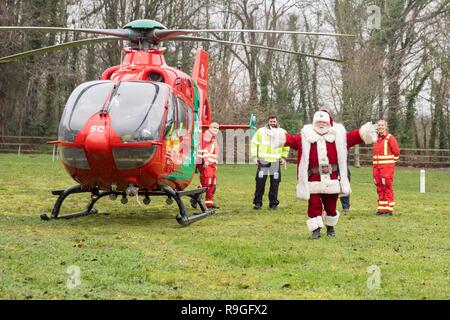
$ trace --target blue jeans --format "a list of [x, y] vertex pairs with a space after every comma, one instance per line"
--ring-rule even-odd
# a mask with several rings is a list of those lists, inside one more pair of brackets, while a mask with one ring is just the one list
[[343, 210], [349, 210], [350, 208], [350, 196], [342, 196], [341, 195], [340, 200], [342, 207]]

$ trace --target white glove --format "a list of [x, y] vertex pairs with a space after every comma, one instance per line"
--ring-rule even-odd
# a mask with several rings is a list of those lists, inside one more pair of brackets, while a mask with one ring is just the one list
[[286, 141], [286, 135], [284, 131], [282, 130], [277, 130], [276, 132], [270, 140], [270, 144], [271, 148], [277, 148], [282, 147], [285, 145]]
[[377, 132], [377, 127], [376, 125], [371, 123], [372, 122], [368, 122], [362, 126], [359, 130], [360, 137], [361, 137], [363, 141], [367, 144], [371, 144], [376, 142], [378, 137]]

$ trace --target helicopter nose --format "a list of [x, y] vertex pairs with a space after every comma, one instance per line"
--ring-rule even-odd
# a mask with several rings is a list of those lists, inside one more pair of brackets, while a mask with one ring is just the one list
[[89, 133], [86, 138], [85, 143], [85, 149], [87, 153], [97, 160], [102, 160], [108, 157], [110, 153], [110, 148], [105, 126], [91, 126]]

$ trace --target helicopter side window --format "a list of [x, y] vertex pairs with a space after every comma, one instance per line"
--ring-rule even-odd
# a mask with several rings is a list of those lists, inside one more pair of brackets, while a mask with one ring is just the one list
[[187, 117], [188, 125], [188, 129], [191, 134], [193, 131], [193, 119], [194, 117], [192, 108], [188, 107], [188, 119]]
[[180, 132], [180, 135], [185, 135], [188, 129], [187, 126], [186, 111], [186, 107], [185, 103], [181, 98], [177, 98], [177, 104], [178, 128]]
[[168, 98], [167, 107], [167, 114], [165, 126], [164, 137], [166, 138], [171, 137], [172, 134], [176, 127], [176, 100], [172, 93], [170, 93]]

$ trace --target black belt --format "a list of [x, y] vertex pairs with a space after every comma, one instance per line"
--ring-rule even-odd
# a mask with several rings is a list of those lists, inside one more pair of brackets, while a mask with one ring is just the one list
[[338, 172], [338, 165], [336, 164], [327, 164], [325, 165], [321, 165], [318, 167], [313, 167], [308, 169], [308, 175], [310, 176], [313, 174], [330, 174], [334, 172]]

